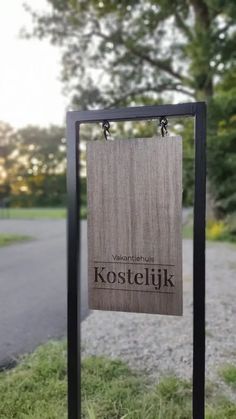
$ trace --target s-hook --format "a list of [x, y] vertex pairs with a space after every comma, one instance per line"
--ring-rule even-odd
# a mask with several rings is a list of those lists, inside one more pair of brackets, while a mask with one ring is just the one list
[[163, 138], [165, 136], [168, 135], [168, 130], [167, 128], [168, 124], [168, 120], [165, 116], [161, 116], [163, 117], [160, 117], [159, 121], [159, 125], [161, 128], [161, 134]]
[[110, 124], [108, 120], [104, 120], [102, 124], [103, 132], [104, 132], [104, 136], [106, 141], [108, 140], [107, 135], [109, 134], [110, 136], [110, 130], [109, 132], [110, 127]]

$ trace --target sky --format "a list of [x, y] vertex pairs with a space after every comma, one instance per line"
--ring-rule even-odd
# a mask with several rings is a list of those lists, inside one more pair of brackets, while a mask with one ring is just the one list
[[51, 124], [64, 124], [67, 101], [62, 92], [63, 85], [60, 81], [60, 51], [46, 40], [40, 41], [35, 39], [29, 40], [20, 39], [19, 32], [22, 27], [28, 28], [32, 27], [31, 16], [23, 9], [23, 4], [27, 3], [37, 10], [47, 10], [48, 6], [46, 0], [2, 0], [0, 3], [0, 120], [8, 123], [15, 128], [31, 125], [47, 126]]

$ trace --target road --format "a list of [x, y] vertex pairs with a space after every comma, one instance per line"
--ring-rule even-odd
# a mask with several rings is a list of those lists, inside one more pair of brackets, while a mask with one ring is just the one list
[[[32, 236], [33, 240], [24, 243], [7, 246], [0, 249], [0, 369], [13, 363], [16, 357], [22, 354], [33, 351], [35, 347], [51, 338], [59, 338], [66, 335], [66, 220], [0, 220], [0, 232], [5, 233], [19, 234]], [[81, 242], [82, 246], [81, 265], [82, 290], [81, 297], [81, 314], [84, 319], [88, 313], [87, 300], [87, 256], [86, 221], [81, 221]], [[190, 210], [186, 210], [183, 214], [183, 223], [187, 218]]]
[[[11, 364], [18, 355], [33, 351], [35, 347], [49, 339], [66, 336], [66, 220], [0, 220], [0, 233], [15, 233], [33, 236], [32, 241], [0, 248], [0, 368]], [[87, 302], [87, 267], [86, 234], [86, 222], [81, 222], [82, 261], [81, 272], [82, 284], [81, 313], [83, 318], [88, 314]]]

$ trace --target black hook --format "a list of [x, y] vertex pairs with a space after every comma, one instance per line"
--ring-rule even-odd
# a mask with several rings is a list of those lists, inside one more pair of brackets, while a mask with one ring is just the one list
[[161, 116], [163, 117], [160, 117], [159, 121], [159, 125], [161, 128], [161, 134], [163, 138], [166, 135], [168, 135], [168, 131], [167, 127], [168, 125], [168, 121], [166, 117], [165, 116]]
[[108, 120], [104, 120], [102, 125], [104, 133], [105, 140], [108, 140], [107, 135], [108, 133], [110, 136], [109, 128], [110, 130], [110, 124]]

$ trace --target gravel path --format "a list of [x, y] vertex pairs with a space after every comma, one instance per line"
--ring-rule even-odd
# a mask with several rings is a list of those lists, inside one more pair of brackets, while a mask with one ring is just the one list
[[[106, 355], [114, 358], [118, 357], [128, 362], [131, 367], [143, 370], [155, 379], [166, 373], [174, 373], [182, 377], [191, 378], [192, 372], [192, 240], [184, 240], [183, 245], [184, 260], [183, 264], [184, 270], [184, 317], [165, 316], [112, 312], [93, 311], [82, 324], [83, 355]], [[218, 373], [220, 367], [227, 363], [236, 363], [236, 246], [223, 243], [208, 243], [206, 255], [207, 264], [206, 307], [206, 334], [207, 338], [206, 347], [206, 378], [216, 382], [234, 399], [233, 393], [222, 383]]]

